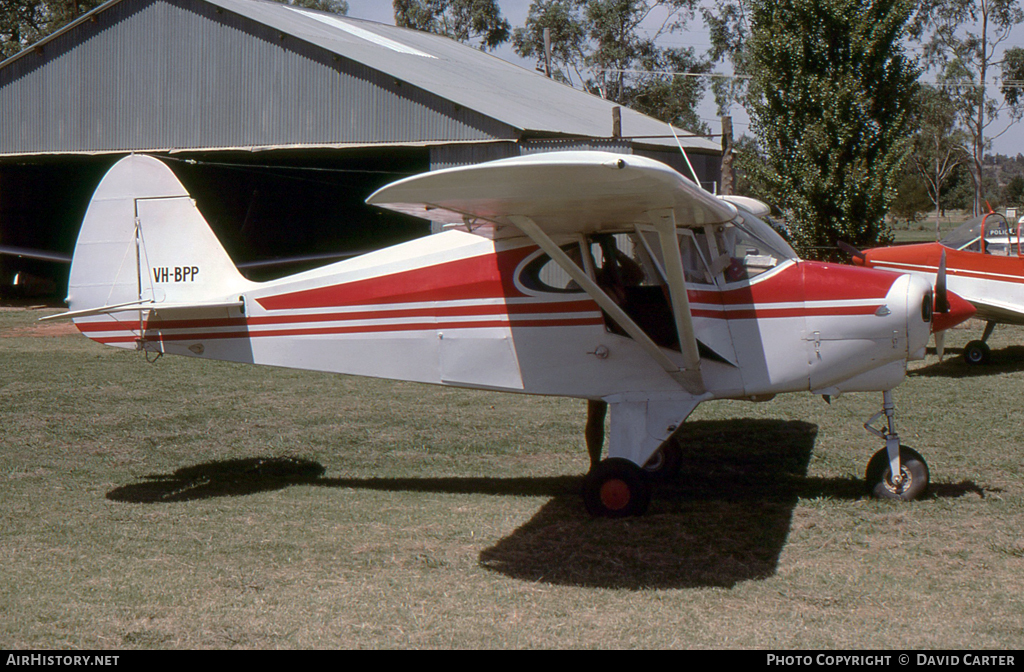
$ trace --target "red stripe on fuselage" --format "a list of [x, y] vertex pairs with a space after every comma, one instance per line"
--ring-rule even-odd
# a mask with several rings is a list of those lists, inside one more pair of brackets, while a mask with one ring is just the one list
[[516, 287], [512, 277], [515, 269], [522, 260], [537, 248], [523, 247], [491, 254], [485, 254], [410, 270], [334, 285], [260, 298], [256, 301], [267, 310], [294, 310], [378, 304], [476, 300], [500, 297], [525, 297]]

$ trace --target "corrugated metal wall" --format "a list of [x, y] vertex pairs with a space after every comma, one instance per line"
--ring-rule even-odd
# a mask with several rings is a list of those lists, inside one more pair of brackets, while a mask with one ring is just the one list
[[351, 143], [403, 143], [514, 139], [514, 129], [351, 61], [205, 3], [182, 0], [124, 0], [0, 69], [0, 154], [248, 147], [341, 145]]

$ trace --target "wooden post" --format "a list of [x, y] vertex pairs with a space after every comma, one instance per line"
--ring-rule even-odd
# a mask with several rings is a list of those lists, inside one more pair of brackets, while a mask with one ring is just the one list
[[544, 28], [543, 31], [544, 51], [546, 76], [551, 79], [551, 47], [550, 28]]
[[732, 122], [730, 116], [724, 116], [721, 118], [722, 130], [722, 144], [721, 193], [725, 195], [733, 194], [735, 185], [734, 183], [733, 162], [734, 157], [733, 148], [733, 139]]

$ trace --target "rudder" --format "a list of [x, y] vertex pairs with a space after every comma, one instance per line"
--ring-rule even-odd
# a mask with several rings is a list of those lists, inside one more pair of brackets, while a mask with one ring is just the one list
[[102, 179], [88, 207], [74, 251], [69, 282], [68, 305], [71, 312], [152, 300], [155, 305], [214, 301], [237, 294], [253, 284], [240, 274], [179, 180], [163, 162], [147, 155], [131, 155], [117, 162]]

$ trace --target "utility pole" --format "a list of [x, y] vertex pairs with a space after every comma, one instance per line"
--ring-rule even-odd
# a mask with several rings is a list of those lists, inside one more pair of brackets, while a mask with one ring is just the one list
[[734, 158], [733, 147], [733, 133], [731, 116], [721, 116], [722, 132], [722, 144], [721, 193], [725, 195], [729, 195], [734, 193], [734, 184], [733, 162]]
[[543, 30], [545, 65], [546, 76], [551, 79], [551, 45], [550, 28], [545, 27]]

